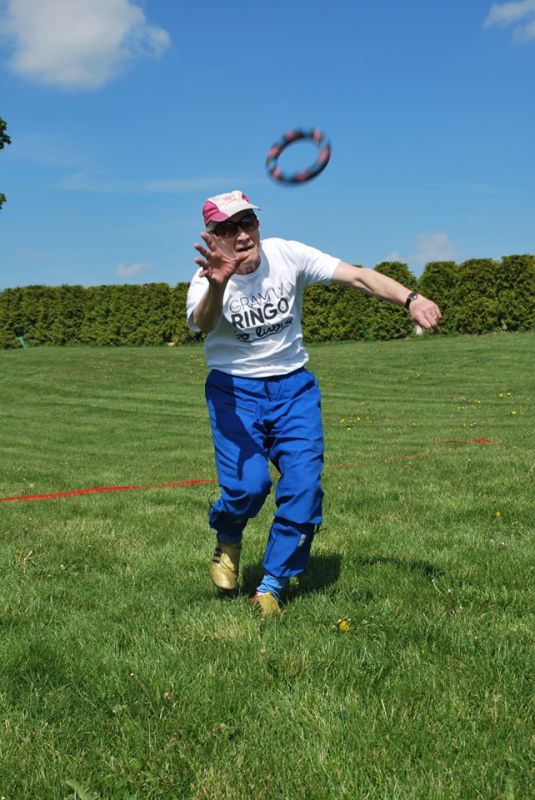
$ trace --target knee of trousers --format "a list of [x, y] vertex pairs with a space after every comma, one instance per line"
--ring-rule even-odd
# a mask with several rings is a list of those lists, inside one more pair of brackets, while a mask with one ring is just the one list
[[209, 513], [210, 528], [223, 531], [230, 527], [243, 529], [248, 519], [256, 516], [261, 509], [271, 488], [271, 481], [267, 479], [254, 486], [244, 487], [221, 487], [221, 494], [219, 498], [211, 507]]
[[319, 480], [302, 486], [298, 490], [288, 485], [278, 487], [276, 495], [277, 510], [276, 516], [291, 521], [297, 524], [306, 524], [319, 525], [322, 521], [322, 504], [324, 493]]

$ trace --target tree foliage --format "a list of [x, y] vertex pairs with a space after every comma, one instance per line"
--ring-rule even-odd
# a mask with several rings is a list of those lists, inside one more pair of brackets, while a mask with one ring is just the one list
[[453, 333], [456, 329], [456, 289], [459, 276], [459, 267], [454, 261], [435, 261], [427, 264], [418, 283], [418, 290], [425, 296], [434, 300], [441, 309], [442, 315], [440, 322], [440, 330], [445, 333]]
[[[404, 308], [390, 304], [371, 297], [372, 309], [371, 315], [372, 319], [370, 329], [372, 338], [385, 340], [403, 338], [410, 334], [413, 327], [410, 317]], [[416, 278], [411, 274], [407, 265], [400, 262], [382, 262], [376, 266], [376, 270], [409, 288], [416, 288]]]
[[[0, 293], [0, 348], [20, 347], [22, 338], [27, 345], [72, 345], [81, 344], [102, 346], [182, 344], [194, 342], [200, 338], [187, 328], [185, 310], [188, 285], [182, 282], [173, 287], [163, 283], [138, 285], [80, 286], [31, 286], [6, 289]], [[442, 332], [477, 334], [503, 330], [530, 330], [535, 328], [535, 255], [510, 255], [497, 262], [490, 259], [473, 259], [458, 265], [453, 262], [434, 262], [427, 265], [418, 282], [406, 265], [398, 262], [382, 262], [375, 268], [411, 288], [415, 288], [438, 303], [444, 314], [441, 326]], [[331, 341], [347, 339], [383, 339], [402, 338], [413, 334], [411, 319], [404, 309], [365, 294], [334, 285], [329, 286], [313, 285], [306, 290], [303, 305], [303, 331], [307, 342]]]
[[498, 319], [500, 327], [505, 330], [529, 330], [535, 328], [535, 255], [524, 254], [504, 257], [496, 272], [496, 288], [498, 304]]
[[27, 345], [48, 344], [63, 345], [84, 344], [104, 346], [182, 344], [197, 338], [187, 327], [185, 316], [186, 283], [173, 287], [163, 283], [138, 285], [116, 285], [91, 287], [73, 286], [48, 287], [34, 286], [7, 289], [0, 293], [0, 347], [18, 347], [21, 336]]
[[456, 320], [455, 325], [457, 331], [466, 334], [482, 334], [499, 328], [498, 298], [496, 282], [499, 263], [491, 259], [470, 259], [459, 266], [459, 274], [454, 293], [455, 309]]

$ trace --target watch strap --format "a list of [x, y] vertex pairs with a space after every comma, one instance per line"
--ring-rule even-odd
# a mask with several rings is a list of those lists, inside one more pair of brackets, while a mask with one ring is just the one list
[[419, 296], [417, 291], [411, 291], [408, 296], [404, 304], [405, 308], [408, 309], [411, 303], [415, 298]]

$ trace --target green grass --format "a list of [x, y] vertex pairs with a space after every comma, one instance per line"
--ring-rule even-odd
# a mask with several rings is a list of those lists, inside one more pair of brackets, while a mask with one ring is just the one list
[[[322, 383], [326, 438], [325, 525], [316, 539], [308, 573], [289, 595], [281, 622], [263, 623], [253, 615], [248, 595], [255, 587], [273, 507], [272, 498], [246, 531], [242, 592], [233, 600], [219, 599], [206, 575], [213, 544], [205, 519], [216, 486], [152, 489], [0, 504], [0, 797], [9, 800], [117, 799], [142, 800], [265, 800], [528, 799], [533, 789], [534, 556], [535, 337], [534, 333], [311, 346], [311, 366]], [[0, 352], [1, 498], [113, 485], [149, 485], [214, 477], [212, 450], [203, 392], [204, 373], [201, 347], [136, 349], [47, 348]], [[336, 628], [341, 617], [352, 619], [347, 633]]]

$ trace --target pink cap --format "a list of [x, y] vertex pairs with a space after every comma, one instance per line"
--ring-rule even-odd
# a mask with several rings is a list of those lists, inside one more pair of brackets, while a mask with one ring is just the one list
[[237, 213], [246, 210], [260, 210], [258, 206], [252, 204], [244, 193], [238, 190], [233, 191], [208, 198], [204, 204], [202, 211], [205, 225], [207, 229], [213, 228], [218, 223], [225, 221]]

